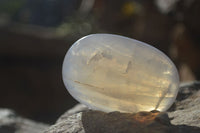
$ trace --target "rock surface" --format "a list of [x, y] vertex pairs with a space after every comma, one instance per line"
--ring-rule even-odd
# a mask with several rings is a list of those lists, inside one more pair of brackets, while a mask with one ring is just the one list
[[171, 124], [168, 116], [166, 113], [154, 112], [140, 112], [135, 114], [125, 113], [115, 112], [107, 113], [95, 111], [89, 111], [82, 114], [82, 122], [86, 133], [198, 133], [200, 132], [200, 128], [190, 126], [182, 125], [178, 125], [176, 126]]
[[81, 116], [82, 118], [82, 112], [88, 110], [88, 109], [85, 105], [81, 104], [76, 105], [74, 108], [73, 108], [64, 113], [57, 121], [55, 125], [52, 125], [49, 129], [44, 132], [46, 133], [85, 133], [82, 123]]
[[45, 132], [43, 131], [49, 127], [49, 125], [32, 121], [18, 116], [11, 110], [7, 109], [0, 109], [0, 133], [40, 133]]
[[200, 127], [200, 82], [194, 82], [192, 83], [182, 84], [180, 87], [180, 89], [175, 103], [172, 107], [168, 113], [169, 117], [172, 119], [171, 122], [172, 124], [177, 125], [183, 124], [192, 126], [196, 126]]
[[175, 103], [169, 110], [168, 112], [164, 113], [160, 113], [155, 111], [151, 112], [141, 112], [134, 114], [128, 113], [124, 113], [116, 112], [106, 113], [98, 111], [92, 111], [88, 110], [86, 106], [80, 104], [68, 111], [58, 119], [58, 121], [48, 129], [44, 132], [47, 133], [95, 133], [138, 133], [169, 133], [173, 132], [180, 133], [200, 133], [200, 110], [199, 112], [200, 104], [200, 82], [191, 82], [193, 83], [181, 84], [180, 89]]

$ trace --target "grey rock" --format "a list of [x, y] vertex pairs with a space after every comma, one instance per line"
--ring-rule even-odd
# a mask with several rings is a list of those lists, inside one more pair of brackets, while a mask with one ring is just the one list
[[71, 109], [69, 110], [60, 117], [55, 124], [50, 127], [50, 128], [45, 131], [45, 133], [85, 133], [85, 131], [83, 127], [81, 118], [82, 116], [82, 112], [86, 110], [88, 110], [88, 109], [85, 105], [81, 104], [79, 104], [77, 105]]
[[200, 82], [193, 82], [191, 83], [185, 83], [181, 85], [179, 91], [176, 101], [174, 105], [168, 113], [169, 116], [171, 120], [171, 123], [175, 125], [181, 125], [183, 124], [191, 126], [195, 126], [200, 127]]
[[43, 131], [49, 127], [49, 125], [37, 122], [17, 116], [14, 111], [7, 109], [0, 109], [0, 133], [40, 133], [45, 132]]
[[49, 129], [44, 132], [47, 133], [85, 133], [84, 129], [83, 128], [82, 121], [81, 123], [82, 112], [78, 113], [72, 115], [65, 118], [65, 120], [62, 120], [58, 122], [54, 125], [49, 128]]
[[76, 105], [72, 108], [70, 109], [62, 115], [61, 115], [57, 121], [57, 123], [62, 121], [65, 120], [67, 120], [65, 119], [69, 117], [68, 116], [81, 112], [88, 110], [87, 106], [86, 106], [82, 104], [78, 104]]

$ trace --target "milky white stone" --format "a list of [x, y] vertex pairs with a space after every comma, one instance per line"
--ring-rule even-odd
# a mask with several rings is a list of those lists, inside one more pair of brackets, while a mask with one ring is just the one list
[[113, 111], [129, 112], [148, 111], [156, 109], [160, 111], [166, 111], [171, 106], [175, 99], [178, 91], [179, 77], [176, 68], [170, 59], [163, 53], [157, 49], [149, 45], [139, 41], [118, 35], [106, 34], [93, 34], [82, 38], [73, 44], [67, 53], [64, 60], [63, 67], [63, 77], [64, 83], [69, 92], [75, 99], [91, 108], [108, 112]]

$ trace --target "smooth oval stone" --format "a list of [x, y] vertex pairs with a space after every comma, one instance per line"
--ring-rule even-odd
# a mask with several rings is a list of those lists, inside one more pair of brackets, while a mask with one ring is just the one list
[[128, 112], [149, 111], [156, 109], [160, 111], [166, 111], [171, 106], [175, 99], [178, 91], [179, 79], [176, 67], [166, 55], [157, 49], [149, 45], [139, 41], [118, 35], [106, 34], [93, 34], [82, 38], [73, 44], [67, 53], [64, 60], [63, 67], [63, 77], [64, 83], [70, 94], [77, 100], [93, 109], [107, 112], [114, 111]]

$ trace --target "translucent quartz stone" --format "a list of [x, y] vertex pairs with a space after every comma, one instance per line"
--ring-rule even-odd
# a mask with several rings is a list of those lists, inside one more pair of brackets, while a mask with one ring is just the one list
[[178, 91], [179, 77], [176, 68], [170, 59], [163, 53], [157, 49], [149, 45], [139, 41], [118, 35], [106, 34], [93, 34], [82, 38], [73, 44], [67, 53], [64, 60], [63, 67], [63, 77], [64, 83], [70, 94], [77, 100], [93, 109], [107, 112], [114, 111], [128, 112], [149, 111], [156, 109], [160, 111], [166, 111], [171, 106], [175, 99]]

